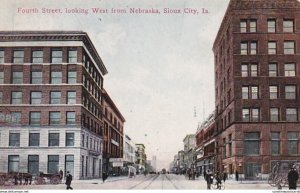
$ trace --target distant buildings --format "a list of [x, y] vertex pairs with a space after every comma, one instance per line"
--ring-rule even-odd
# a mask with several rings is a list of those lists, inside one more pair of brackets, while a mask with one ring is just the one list
[[145, 148], [144, 144], [136, 144], [137, 154], [137, 159], [136, 163], [138, 166], [139, 171], [142, 172], [146, 169], [145, 168], [147, 157], [145, 152]]
[[189, 134], [188, 136], [187, 134], [183, 141], [184, 145], [184, 164], [185, 168], [191, 168], [194, 161], [194, 153], [196, 145], [196, 141], [195, 134]]
[[133, 166], [137, 160], [136, 153], [136, 149], [135, 144], [129, 136], [125, 134], [124, 141], [124, 148], [123, 155], [124, 167], [129, 166]]

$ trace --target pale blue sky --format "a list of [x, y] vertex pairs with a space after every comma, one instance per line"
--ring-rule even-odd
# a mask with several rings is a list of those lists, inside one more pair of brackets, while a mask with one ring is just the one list
[[[145, 144], [148, 157], [157, 156], [158, 167], [167, 167], [177, 152], [183, 148], [183, 139], [186, 134], [195, 133], [198, 123], [202, 121], [204, 111], [206, 116], [214, 110], [214, 59], [212, 51], [212, 46], [227, 6], [230, 0], [84, 0], [50, 0], [46, 1], [34, 0], [1, 0], [0, 15], [0, 30], [82, 30], [88, 33], [99, 53], [109, 73], [104, 78], [104, 86], [126, 119], [125, 132], [136, 142]], [[18, 14], [16, 9], [20, 8], [61, 8], [64, 13], [64, 8], [82, 8], [89, 9], [89, 14]], [[114, 8], [137, 8], [148, 9], [153, 8], [161, 10], [161, 14], [93, 14], [90, 9], [94, 7], [105, 8], [109, 9]], [[190, 15], [186, 14], [162, 14], [164, 8], [177, 9], [188, 8], [198, 9], [201, 13], [202, 8], [209, 10], [209, 14]], [[194, 117], [194, 106], [196, 109], [197, 117]]]

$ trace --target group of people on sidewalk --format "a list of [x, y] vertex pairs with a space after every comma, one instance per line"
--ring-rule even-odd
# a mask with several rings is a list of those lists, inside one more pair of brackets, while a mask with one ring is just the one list
[[[211, 189], [211, 185], [213, 184], [214, 179], [216, 180], [217, 188], [220, 189], [222, 182], [223, 179], [224, 184], [227, 178], [227, 173], [224, 172], [223, 174], [219, 173], [218, 171], [214, 174], [209, 170], [205, 171], [204, 172], [204, 179], [206, 180], [207, 184], [207, 189]], [[289, 185], [289, 189], [292, 190], [297, 188], [297, 182], [299, 178], [299, 174], [294, 164], [287, 175], [288, 185]], [[236, 170], [235, 177], [237, 182], [239, 179], [239, 174]], [[278, 189], [280, 189], [282, 188], [279, 183], [278, 185]]]

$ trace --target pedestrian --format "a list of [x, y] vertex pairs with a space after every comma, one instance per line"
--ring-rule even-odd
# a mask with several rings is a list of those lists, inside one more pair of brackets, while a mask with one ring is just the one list
[[223, 178], [224, 184], [227, 179], [227, 173], [225, 172], [223, 172]]
[[66, 179], [66, 183], [65, 184], [67, 185], [66, 189], [69, 190], [69, 189], [73, 190], [74, 189], [70, 186], [72, 181], [72, 176], [68, 170], [67, 172]]
[[102, 174], [102, 178], [103, 182], [104, 183], [108, 176], [104, 171]]
[[59, 177], [61, 182], [62, 182], [63, 176], [63, 171], [61, 169], [59, 172]]
[[237, 170], [236, 169], [235, 176], [237, 182], [239, 179], [239, 174]]
[[205, 170], [203, 173], [204, 179], [206, 179], [206, 174], [207, 174]]
[[299, 175], [295, 168], [294, 164], [291, 168], [291, 169], [288, 174], [288, 177], [289, 189], [296, 189], [297, 187], [297, 180], [299, 179]]
[[213, 182], [213, 176], [211, 172], [209, 171], [211, 170], [208, 170], [206, 175], [207, 189], [211, 189], [211, 185]]

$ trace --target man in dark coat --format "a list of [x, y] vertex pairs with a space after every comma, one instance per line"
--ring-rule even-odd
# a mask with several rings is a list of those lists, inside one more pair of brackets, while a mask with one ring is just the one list
[[239, 174], [237, 170], [236, 169], [235, 176], [237, 182], [239, 179]]
[[206, 173], [206, 178], [205, 179], [207, 183], [207, 189], [211, 189], [211, 185], [213, 182], [213, 177], [212, 173], [208, 170], [207, 175]]
[[103, 182], [104, 183], [108, 176], [104, 171], [102, 174], [102, 178]]
[[299, 175], [295, 168], [295, 166], [292, 166], [291, 170], [289, 171], [288, 176], [289, 189], [296, 189], [297, 185], [297, 180], [299, 179]]
[[67, 188], [66, 186], [67, 191], [69, 189], [73, 190], [74, 189], [70, 186], [72, 181], [72, 176], [69, 171], [67, 171], [66, 182]]

